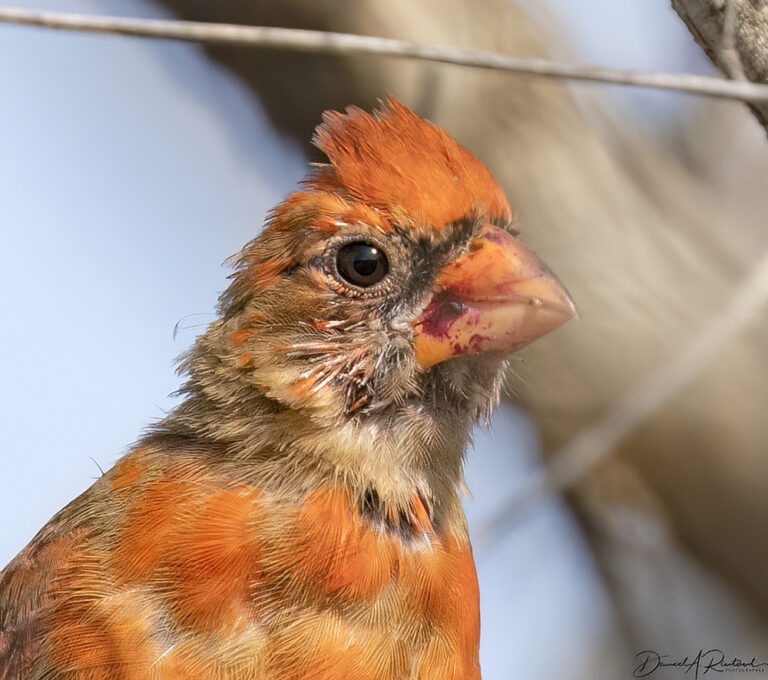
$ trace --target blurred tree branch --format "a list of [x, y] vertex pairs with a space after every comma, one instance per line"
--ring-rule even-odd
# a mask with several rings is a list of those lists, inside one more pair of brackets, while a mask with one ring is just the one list
[[562, 493], [592, 472], [598, 465], [617, 452], [617, 448], [643, 421], [686, 386], [716, 360], [717, 356], [747, 328], [757, 322], [768, 301], [768, 252], [766, 252], [748, 273], [718, 314], [669, 360], [661, 363], [655, 371], [615, 401], [599, 421], [581, 431], [549, 460], [543, 473], [536, 475], [521, 492], [511, 497], [481, 529], [478, 537], [480, 550], [500, 545], [503, 535], [513, 528], [531, 508], [557, 494]]
[[[731, 77], [739, 77], [741, 72], [750, 82], [768, 82], [768, 0], [672, 0], [672, 5], [686, 24], [696, 41], [716, 66]], [[753, 103], [751, 107], [755, 115], [768, 132], [768, 103]]]

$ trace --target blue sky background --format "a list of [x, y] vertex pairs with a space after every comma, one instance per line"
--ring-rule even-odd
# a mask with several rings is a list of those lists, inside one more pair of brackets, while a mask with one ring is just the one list
[[[0, 26], [0, 300], [0, 351], [3, 357], [0, 425], [4, 434], [0, 465], [0, 566], [13, 557], [52, 515], [82, 491], [129, 447], [143, 428], [175, 404], [168, 395], [179, 385], [172, 363], [211, 317], [217, 294], [224, 288], [227, 271], [222, 262], [258, 232], [267, 210], [292, 189], [305, 172], [305, 161], [296, 148], [275, 136], [257, 101], [232, 77], [206, 60], [197, 46]], [[527, 519], [493, 555], [478, 554], [483, 614], [483, 663], [486, 680], [507, 678], [550, 679], [555, 666], [563, 678], [594, 678], [593, 656], [611, 653], [615, 620], [575, 523], [562, 504], [554, 504]], [[665, 0], [587, 0], [577, 3], [559, 0], [551, 4], [573, 36], [573, 46], [585, 60], [614, 65], [673, 70], [706, 68]], [[508, 409], [496, 416], [491, 432], [479, 432], [467, 476], [476, 498], [467, 502], [471, 525], [479, 525], [538, 464], [536, 436], [527, 420]], [[163, 16], [151, 3], [137, 0], [15, 0], [17, 6], [135, 16]], [[683, 116], [688, 105], [675, 95], [614, 92], [611, 96], [655, 126], [672, 116]]]

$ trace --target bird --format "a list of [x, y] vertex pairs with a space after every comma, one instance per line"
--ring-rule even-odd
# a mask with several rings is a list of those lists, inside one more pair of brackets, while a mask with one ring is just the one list
[[483, 164], [446, 132], [389, 96], [371, 112], [356, 107], [325, 112], [312, 140], [328, 161], [313, 165], [302, 185], [269, 214], [263, 231], [236, 256], [229, 285], [220, 297], [217, 317], [179, 362], [184, 378], [179, 406], [146, 430], [124, 457], [60, 512], [0, 574], [0, 680], [478, 680], [481, 676], [479, 661], [480, 618], [478, 580], [462, 504], [464, 459], [475, 424], [487, 421], [499, 400], [511, 354], [576, 316], [576, 308], [562, 283], [521, 241], [506, 195]]

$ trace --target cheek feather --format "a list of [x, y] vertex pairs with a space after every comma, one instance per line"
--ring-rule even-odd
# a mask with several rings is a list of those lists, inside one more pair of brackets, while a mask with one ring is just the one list
[[245, 328], [234, 332], [230, 336], [233, 347], [237, 348], [244, 344], [247, 340], [257, 333], [256, 329], [249, 328]]
[[250, 352], [246, 352], [239, 356], [237, 360], [237, 367], [241, 369], [248, 368], [252, 363], [254, 359], [254, 355]]
[[269, 260], [256, 264], [252, 272], [252, 284], [256, 290], [264, 290], [276, 284], [280, 279], [284, 272], [296, 265], [296, 261], [291, 258], [281, 259]]
[[312, 377], [311, 377], [297, 379], [289, 384], [288, 390], [293, 402], [301, 404], [306, 403], [310, 400], [315, 386], [318, 382]]

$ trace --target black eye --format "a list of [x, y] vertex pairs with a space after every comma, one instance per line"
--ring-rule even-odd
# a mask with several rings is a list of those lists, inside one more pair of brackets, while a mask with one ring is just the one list
[[337, 260], [337, 268], [342, 277], [352, 284], [363, 287], [371, 286], [381, 281], [388, 272], [388, 260], [383, 251], [377, 247], [367, 243], [357, 242], [345, 245], [338, 251]]

